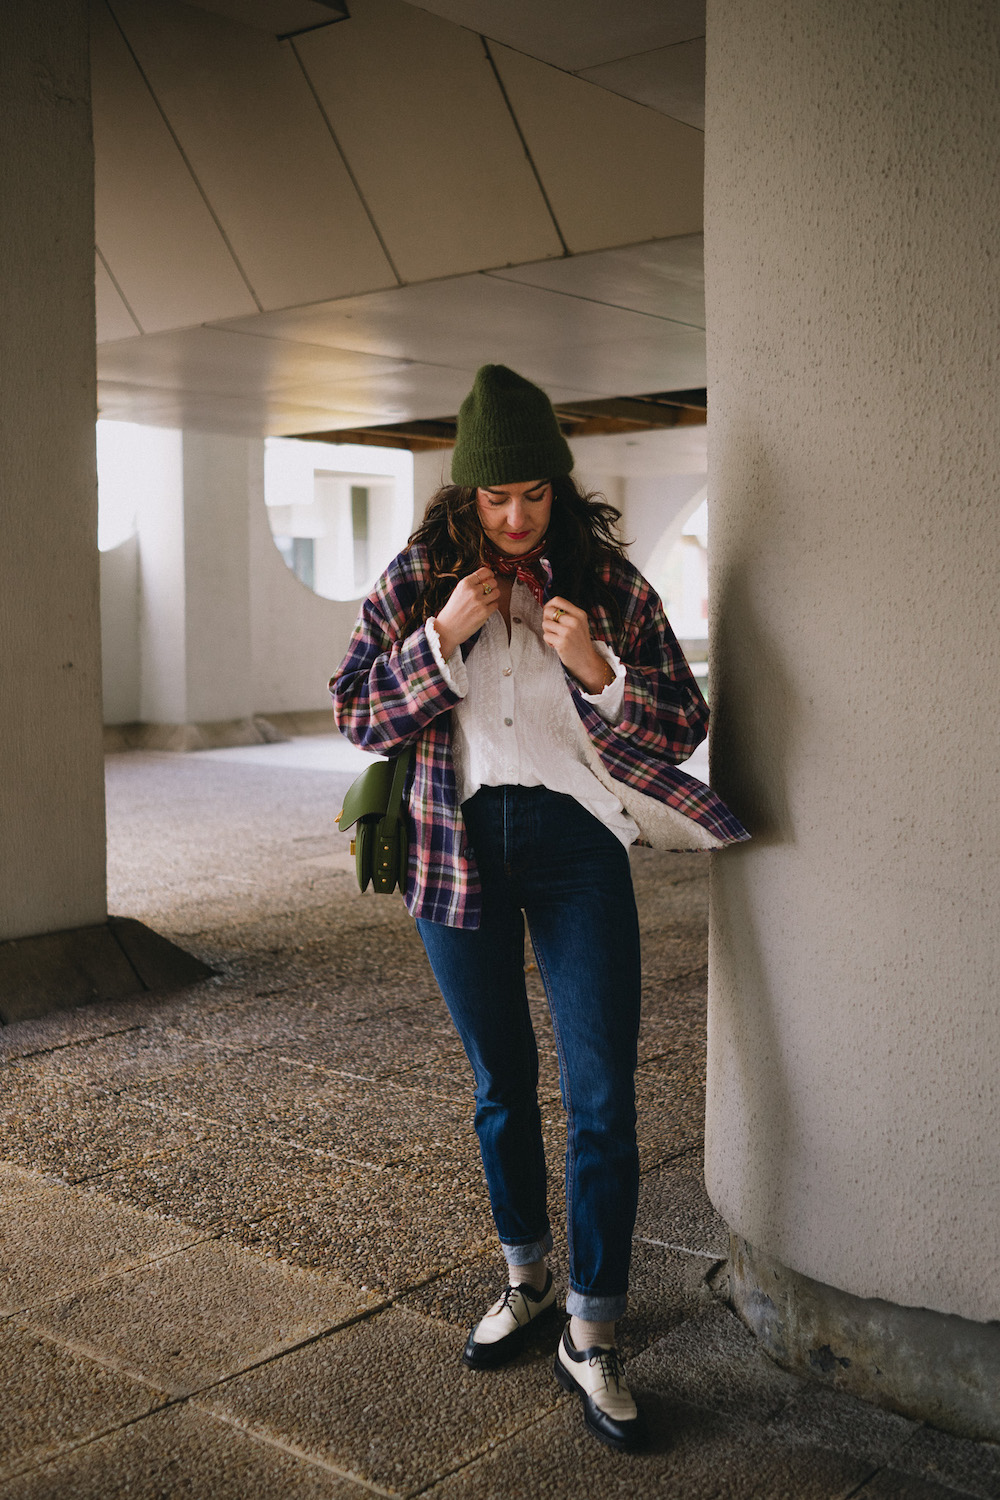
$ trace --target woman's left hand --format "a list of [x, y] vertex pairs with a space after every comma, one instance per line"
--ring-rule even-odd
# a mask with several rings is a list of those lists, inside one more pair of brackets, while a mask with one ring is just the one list
[[597, 694], [607, 685], [608, 663], [596, 650], [590, 636], [588, 619], [584, 611], [563, 598], [555, 597], [546, 603], [543, 610], [542, 631], [545, 643], [556, 651], [566, 669], [588, 693]]

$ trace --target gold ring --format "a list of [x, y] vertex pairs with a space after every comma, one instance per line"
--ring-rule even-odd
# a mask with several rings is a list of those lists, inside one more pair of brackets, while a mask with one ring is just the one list
[[555, 607], [553, 617], [557, 622], [566, 611], [560, 607]]
[[492, 593], [492, 585], [486, 584], [483, 589], [483, 593], [487, 596]]

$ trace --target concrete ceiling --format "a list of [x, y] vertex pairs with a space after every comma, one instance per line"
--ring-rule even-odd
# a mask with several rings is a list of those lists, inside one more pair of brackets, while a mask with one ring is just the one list
[[482, 0], [410, 0], [419, 7], [557, 67], [703, 130], [704, 120], [705, 0], [632, 0], [612, 7], [606, 0]]
[[656, 55], [688, 44], [701, 13], [686, 1], [636, 0], [610, 15], [603, 4], [537, 6], [452, 0], [421, 7], [398, 0], [350, 0], [350, 18], [277, 42], [299, 0], [258, 0], [252, 25], [236, 24], [229, 0], [94, 0], [94, 94], [97, 200], [100, 407], [106, 418], [250, 433], [305, 433], [452, 414], [482, 361], [508, 362], [565, 401], [691, 388], [705, 385], [701, 255], [701, 135], [696, 129], [582, 76], [631, 58], [659, 77]]
[[197, 8], [218, 14], [245, 26], [265, 31], [276, 37], [292, 36], [346, 18], [348, 14], [346, 1], [336, 0], [188, 0]]

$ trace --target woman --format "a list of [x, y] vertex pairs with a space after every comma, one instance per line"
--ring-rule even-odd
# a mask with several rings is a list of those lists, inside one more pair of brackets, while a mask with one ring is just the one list
[[628, 1450], [641, 1444], [644, 1429], [615, 1345], [615, 1320], [624, 1313], [638, 1184], [634, 1079], [639, 1019], [639, 938], [627, 849], [639, 836], [663, 848], [715, 848], [747, 835], [710, 789], [675, 770], [705, 736], [708, 712], [654, 593], [628, 560], [612, 529], [619, 512], [580, 493], [570, 476], [573, 460], [546, 394], [504, 366], [486, 365], [461, 409], [450, 485], [431, 499], [423, 522], [365, 600], [346, 659], [330, 683], [338, 726], [356, 745], [388, 754], [415, 743], [418, 751], [408, 802], [412, 837], [405, 899], [475, 1074], [477, 1131], [494, 1217], [509, 1270], [509, 1285], [470, 1333], [463, 1360], [474, 1369], [494, 1368], [516, 1353], [531, 1322], [555, 1308], [555, 1287], [545, 1259], [552, 1247], [537, 1089], [538, 1059], [523, 980], [525, 914], [554, 1025], [568, 1129], [566, 1175], [570, 1318], [554, 1358], [557, 1379], [582, 1397], [586, 1425], [605, 1443]]

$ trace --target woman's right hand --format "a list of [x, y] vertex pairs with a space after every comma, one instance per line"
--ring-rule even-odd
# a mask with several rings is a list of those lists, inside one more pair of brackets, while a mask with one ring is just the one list
[[496, 577], [487, 565], [459, 581], [445, 604], [436, 614], [435, 619], [443, 657], [447, 660], [454, 650], [482, 627], [499, 606], [500, 596]]

